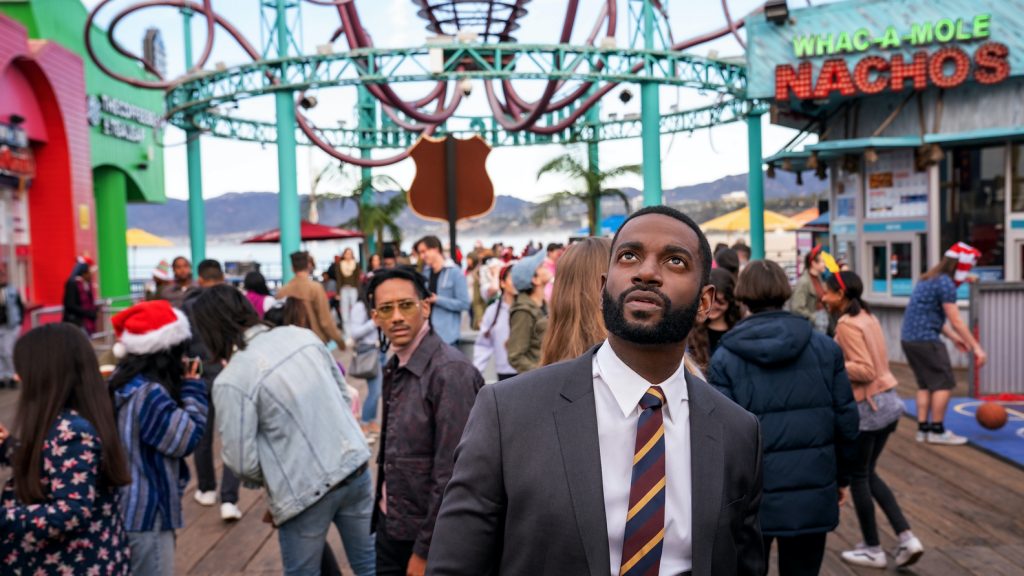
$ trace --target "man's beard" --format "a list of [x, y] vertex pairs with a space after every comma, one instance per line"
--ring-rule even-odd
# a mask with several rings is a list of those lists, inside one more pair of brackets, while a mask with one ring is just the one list
[[[646, 345], [679, 344], [685, 341], [695, 322], [700, 302], [699, 296], [688, 308], [674, 309], [670, 299], [654, 286], [636, 286], [622, 293], [617, 300], [612, 299], [606, 288], [602, 290], [602, 309], [604, 321], [608, 331], [622, 339], [635, 344]], [[624, 314], [625, 298], [635, 291], [645, 291], [655, 294], [661, 299], [663, 307], [663, 318], [654, 326], [640, 325], [627, 320]]]

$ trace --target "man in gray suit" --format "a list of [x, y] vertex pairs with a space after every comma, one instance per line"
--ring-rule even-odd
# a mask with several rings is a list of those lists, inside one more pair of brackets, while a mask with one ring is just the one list
[[627, 219], [613, 241], [611, 262], [602, 287], [604, 317], [609, 339], [577, 359], [532, 371], [519, 377], [482, 388], [455, 456], [455, 468], [442, 502], [428, 561], [427, 574], [479, 576], [485, 574], [532, 575], [762, 575], [766, 568], [757, 512], [762, 494], [760, 433], [757, 419], [711, 388], [684, 365], [686, 338], [695, 321], [703, 321], [714, 298], [714, 288], [708, 284], [711, 256], [707, 240], [692, 219], [673, 209], [661, 206], [642, 209]]

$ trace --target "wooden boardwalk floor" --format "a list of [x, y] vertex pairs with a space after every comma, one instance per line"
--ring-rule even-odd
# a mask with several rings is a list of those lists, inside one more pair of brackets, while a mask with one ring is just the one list
[[[930, 575], [1011, 575], [1024, 573], [1024, 471], [970, 447], [941, 447], [914, 442], [915, 423], [905, 418], [891, 439], [880, 461], [880, 473], [893, 489], [913, 529], [927, 549], [922, 559], [908, 574]], [[238, 522], [227, 524], [221, 521], [218, 507], [203, 508], [193, 501], [194, 481], [187, 490], [184, 505], [186, 527], [177, 534], [176, 572], [183, 575], [281, 574], [279, 551], [275, 530], [261, 520], [266, 507], [262, 492], [242, 489], [239, 505], [245, 516]], [[840, 527], [828, 537], [828, 550], [821, 574], [845, 576], [882, 574], [880, 570], [850, 567], [840, 561], [839, 553], [862, 539], [851, 503], [843, 509]], [[9, 425], [13, 420], [17, 392], [0, 391], [0, 421]], [[901, 382], [901, 394], [907, 397], [914, 393], [913, 379], [907, 367], [896, 365], [894, 371]], [[878, 515], [883, 547], [888, 550], [895, 546], [895, 538], [880, 510]], [[331, 530], [330, 543], [342, 564], [344, 557], [336, 531]], [[961, 386], [957, 393], [963, 395], [967, 387]]]

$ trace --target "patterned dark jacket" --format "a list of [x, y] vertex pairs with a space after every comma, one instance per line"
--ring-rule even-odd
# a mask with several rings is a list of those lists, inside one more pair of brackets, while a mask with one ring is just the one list
[[446, 344], [432, 330], [424, 338], [405, 366], [398, 367], [398, 356], [393, 356], [385, 366], [383, 386], [383, 423], [378, 456], [378, 472], [375, 509], [379, 509], [383, 485], [386, 481], [387, 534], [392, 540], [414, 541], [413, 551], [423, 558], [427, 557], [435, 523], [444, 490], [453, 470], [455, 449], [459, 442], [477, 393], [484, 384], [482, 376], [460, 351]]

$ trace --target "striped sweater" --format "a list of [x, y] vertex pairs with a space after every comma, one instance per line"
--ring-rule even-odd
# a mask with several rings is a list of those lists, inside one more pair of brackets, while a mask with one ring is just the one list
[[132, 483], [121, 488], [121, 510], [126, 529], [130, 532], [175, 530], [183, 527], [181, 497], [189, 479], [189, 470], [183, 459], [193, 452], [205, 432], [208, 402], [205, 384], [199, 380], [187, 380], [183, 382], [181, 392], [182, 401], [180, 407], [161, 384], [138, 377], [114, 392], [120, 435], [130, 460]]

